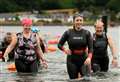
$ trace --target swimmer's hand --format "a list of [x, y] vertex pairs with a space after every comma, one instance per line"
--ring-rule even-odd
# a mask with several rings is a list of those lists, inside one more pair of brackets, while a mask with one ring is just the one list
[[65, 49], [64, 52], [65, 54], [70, 55], [71, 54], [71, 50], [67, 49]]
[[117, 67], [118, 66], [118, 62], [116, 57], [115, 59], [113, 56], [112, 63], [112, 67]]
[[6, 61], [10, 58], [8, 58], [8, 54], [4, 54], [3, 58], [4, 57], [5, 58], [5, 62], [8, 62]]
[[48, 64], [46, 60], [44, 59], [41, 63], [46, 70], [48, 68]]
[[86, 65], [90, 65], [91, 63], [91, 58], [88, 57], [85, 61], [84, 64]]

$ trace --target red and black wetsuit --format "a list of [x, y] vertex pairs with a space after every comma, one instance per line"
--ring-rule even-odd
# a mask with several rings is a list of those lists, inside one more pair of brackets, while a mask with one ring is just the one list
[[85, 59], [86, 61], [87, 55], [86, 48], [88, 48], [88, 53], [92, 53], [93, 49], [93, 43], [91, 35], [89, 31], [84, 29], [79, 30], [81, 31], [77, 31], [74, 29], [70, 29], [66, 31], [65, 31], [62, 37], [59, 42], [58, 47], [59, 49], [63, 50], [63, 46], [65, 42], [67, 42], [70, 50], [71, 50], [72, 54], [71, 52], [71, 55], [68, 55], [67, 58], [67, 68], [70, 79], [73, 79], [78, 78], [78, 72], [82, 73], [80, 74], [83, 75], [81, 69], [81, 68], [84, 64]]

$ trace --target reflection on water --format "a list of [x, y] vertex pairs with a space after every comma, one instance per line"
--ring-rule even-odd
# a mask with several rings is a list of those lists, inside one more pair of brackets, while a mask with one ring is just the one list
[[[4, 68], [4, 65], [3, 68], [1, 69], [0, 78], [1, 76], [0, 82], [87, 82], [89, 81], [84, 80], [80, 81], [76, 80], [69, 80], [67, 75], [65, 64], [64, 59], [63, 57], [63, 61], [62, 59], [61, 61], [62, 57], [60, 54], [50, 54], [49, 57], [47, 57], [49, 63], [49, 67], [48, 69], [44, 69], [40, 70], [39, 71], [37, 74], [33, 74], [19, 73], [14, 72], [10, 73], [7, 69]], [[119, 69], [114, 69], [112, 70], [107, 73], [100, 73], [92, 74], [91, 80], [90, 82], [114, 82], [112, 81], [116, 82], [120, 82], [120, 69], [118, 70]], [[53, 59], [55, 58], [53, 57], [57, 58], [54, 60]], [[58, 57], [58, 58], [55, 57], [56, 56]], [[8, 71], [5, 71], [6, 69]], [[53, 56], [52, 58], [51, 55]], [[55, 55], [54, 57], [53, 55], [54, 55]]]
[[[82, 80], [81, 81], [75, 80], [69, 80], [67, 73], [66, 66], [66, 61], [65, 63], [66, 57], [66, 55], [60, 51], [58, 50], [54, 52], [52, 52], [45, 54], [46, 59], [47, 57], [49, 67], [47, 68], [49, 69], [43, 69], [45, 68], [41, 69], [41, 67], [39, 71], [37, 74], [27, 74], [23, 73], [19, 74], [16, 72], [11, 72], [7, 70], [7, 64], [8, 66], [11, 62], [8, 63], [0, 62], [0, 82], [88, 82], [90, 81]], [[89, 82], [120, 82], [120, 69], [118, 68], [110, 68], [110, 71], [107, 73], [100, 73], [92, 74], [91, 81]], [[40, 28], [40, 29], [43, 34], [48, 33], [47, 38], [47, 40], [49, 40], [48, 38], [52, 38], [54, 36], [58, 34], [59, 35], [60, 35], [67, 29], [69, 28], [63, 27], [42, 27], [44, 28]], [[109, 30], [109, 32], [113, 37], [114, 35], [115, 44], [118, 44], [119, 42], [119, 38], [117, 37], [119, 32], [118, 31], [120, 30], [113, 28]], [[5, 27], [4, 30], [7, 31], [14, 31], [12, 30], [11, 30], [12, 28], [9, 27]], [[13, 28], [15, 32], [18, 32], [17, 27], [17, 29], [13, 27]], [[117, 45], [117, 48], [119, 48], [119, 45]], [[56, 29], [58, 30], [60, 31], [56, 31]], [[11, 29], [9, 30], [8, 30], [9, 28]], [[110, 55], [112, 54], [110, 53], [109, 53]], [[90, 28], [89, 30], [91, 30]]]

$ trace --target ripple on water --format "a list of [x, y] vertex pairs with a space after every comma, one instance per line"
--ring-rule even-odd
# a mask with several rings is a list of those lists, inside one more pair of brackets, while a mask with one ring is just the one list
[[[78, 80], [69, 80], [66, 68], [66, 55], [60, 51], [58, 49], [57, 51], [46, 54], [45, 55], [46, 59], [47, 57], [49, 67], [47, 68], [49, 69], [42, 69], [42, 70], [40, 69], [37, 75], [24, 74], [20, 75], [15, 72], [10, 73], [6, 68], [6, 66], [10, 63], [6, 63], [0, 62], [0, 82], [87, 82], [89, 81], [81, 80], [82, 81]], [[110, 69], [110, 71], [109, 72], [104, 74], [103, 73], [97, 74], [99, 75], [94, 75], [91, 77], [91, 81], [89, 82], [120, 82], [120, 70], [119, 68], [117, 69]], [[41, 32], [46, 33], [49, 31], [51, 33], [54, 33], [51, 35], [55, 35], [59, 32], [54, 30], [53, 31], [52, 29], [56, 29], [55, 27], [51, 27], [51, 29], [52, 30], [47, 30], [49, 29], [46, 27], [43, 29], [44, 28], [40, 28]], [[109, 33], [113, 36], [117, 36], [118, 32], [118, 29], [114, 28], [113, 29], [109, 29], [110, 32]], [[17, 29], [16, 27], [12, 29], [8, 27], [3, 28], [7, 30], [4, 31], [11, 31], [9, 30], [13, 31], [13, 29], [16, 31], [18, 31], [19, 27]], [[64, 32], [67, 28], [65, 26], [62, 30], [61, 26], [60, 28], [57, 28], [59, 30], [60, 34]], [[113, 37], [113, 40], [114, 38], [116, 44], [120, 42], [117, 41], [119, 41], [118, 39], [120, 38], [116, 37]], [[120, 58], [120, 51], [119, 53], [119, 60]], [[49, 37], [49, 35], [47, 39], [48, 41]], [[120, 43], [119, 45], [116, 46], [119, 47]]]

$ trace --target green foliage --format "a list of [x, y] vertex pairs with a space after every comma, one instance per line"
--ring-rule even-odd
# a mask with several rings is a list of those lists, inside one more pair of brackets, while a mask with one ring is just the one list
[[98, 6], [106, 7], [107, 3], [111, 0], [94, 0], [95, 5]]
[[107, 7], [111, 10], [116, 12], [120, 12], [120, 0], [110, 0], [110, 1], [107, 5]]
[[0, 12], [9, 12], [24, 11], [32, 11], [36, 10], [38, 11], [52, 9], [59, 9], [63, 8], [61, 9], [72, 8], [78, 8], [80, 11], [85, 10], [91, 11], [94, 12], [97, 10], [97, 11], [101, 10], [100, 11], [107, 8], [108, 9], [109, 9], [113, 11], [118, 12], [120, 11], [120, 0], [0, 0]]
[[80, 10], [82, 11], [83, 10], [88, 10], [91, 5], [94, 5], [94, 0], [76, 0], [75, 3], [76, 7]]
[[76, 8], [75, 4], [75, 0], [61, 0], [59, 1], [60, 3], [60, 7], [63, 8], [67, 9], [68, 8]]
[[17, 11], [18, 7], [18, 5], [13, 1], [15, 0], [0, 0], [0, 12], [9, 12], [9, 11], [13, 12]]
[[47, 9], [59, 9], [60, 7], [59, 2], [60, 0], [55, 1], [57, 0], [38, 0], [41, 1], [41, 8], [45, 10], [45, 9], [49, 10]]

